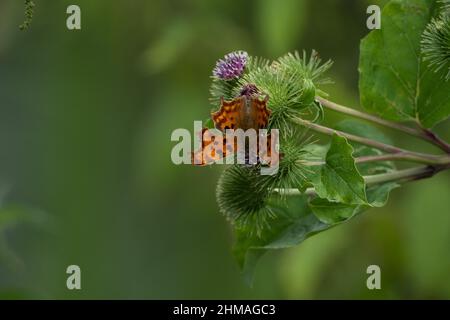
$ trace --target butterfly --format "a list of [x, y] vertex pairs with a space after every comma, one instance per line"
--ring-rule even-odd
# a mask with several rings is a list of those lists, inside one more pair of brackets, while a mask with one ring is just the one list
[[[244, 87], [239, 96], [229, 101], [221, 99], [219, 110], [210, 115], [216, 129], [225, 134], [228, 129], [238, 130], [239, 129], [245, 130], [254, 129], [257, 133], [259, 129], [267, 129], [271, 112], [266, 106], [270, 96], [266, 95], [262, 98], [256, 86], [250, 84]], [[204, 165], [211, 164], [227, 157], [237, 151], [237, 143], [235, 138], [228, 141], [225, 135], [214, 135], [212, 131], [204, 127], [201, 132], [197, 133], [202, 143], [201, 148], [192, 153], [192, 163], [198, 165]], [[264, 159], [265, 163], [269, 162], [272, 146], [269, 134], [267, 137], [267, 146], [266, 151], [259, 155], [260, 159]], [[258, 147], [262, 137], [258, 133], [257, 138]], [[248, 154], [246, 154], [246, 159], [248, 158]]]

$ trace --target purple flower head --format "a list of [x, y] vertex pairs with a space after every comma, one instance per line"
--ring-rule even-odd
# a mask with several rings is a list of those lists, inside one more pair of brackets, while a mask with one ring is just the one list
[[216, 66], [213, 71], [213, 75], [218, 78], [224, 80], [229, 80], [240, 77], [244, 71], [246, 64], [247, 64], [248, 56], [247, 52], [243, 51], [236, 51], [228, 54], [222, 59], [219, 60], [216, 64]]

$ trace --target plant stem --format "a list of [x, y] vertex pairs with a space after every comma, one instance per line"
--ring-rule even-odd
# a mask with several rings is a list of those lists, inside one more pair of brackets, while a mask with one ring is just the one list
[[[383, 183], [392, 182], [404, 183], [417, 180], [428, 178], [433, 176], [439, 172], [450, 168], [450, 164], [443, 166], [425, 166], [390, 172], [383, 174], [368, 176], [364, 176], [365, 183], [369, 186]], [[298, 189], [277, 189], [273, 191], [276, 192], [281, 193], [284, 195], [290, 195], [294, 196], [297, 195], [306, 194], [312, 196], [316, 195], [314, 188], [308, 188], [305, 192], [301, 193]]]
[[320, 97], [316, 97], [316, 100], [322, 104], [325, 107], [331, 110], [369, 121], [374, 123], [400, 131], [427, 141], [437, 146], [447, 153], [450, 153], [450, 145], [440, 138], [434, 133], [428, 129], [422, 128], [418, 129], [414, 128], [395, 122], [383, 119], [383, 118], [350, 108], [333, 102]]
[[428, 178], [433, 176], [437, 173], [450, 166], [435, 167], [431, 166], [423, 166], [421, 167], [411, 168], [398, 171], [395, 171], [383, 174], [368, 176], [364, 176], [365, 183], [370, 186], [382, 183], [391, 182], [395, 181], [401, 183]]
[[436, 134], [430, 130], [425, 128], [421, 127], [421, 129], [425, 136], [433, 143], [438, 146], [447, 153], [450, 154], [450, 144], [449, 144], [443, 140]]
[[[397, 153], [393, 154], [390, 153], [386, 154], [376, 155], [370, 156], [358, 157], [354, 159], [356, 164], [363, 163], [387, 161], [407, 161], [418, 162], [413, 160], [415, 160], [416, 159], [411, 159], [409, 154], [405, 153]], [[326, 161], [304, 161], [300, 160], [299, 162], [304, 165], [307, 166], [317, 166], [324, 165]], [[447, 159], [449, 163], [450, 161], [450, 157]], [[442, 157], [443, 159], [445, 158], [446, 159], [448, 157]]]
[[403, 160], [408, 161], [409, 159], [407, 154], [399, 153], [395, 153], [397, 154], [386, 154], [370, 156], [361, 157], [355, 158], [355, 163], [365, 163], [369, 162], [386, 161]]
[[397, 159], [406, 160], [425, 164], [438, 165], [444, 165], [450, 163], [450, 155], [438, 156], [415, 152], [410, 151], [387, 144], [366, 138], [336, 130], [312, 122], [299, 118], [294, 118], [294, 122], [309, 128], [317, 132], [331, 136], [337, 134], [346, 138], [347, 140], [355, 142], [381, 150], [390, 153], [392, 157], [395, 153]]

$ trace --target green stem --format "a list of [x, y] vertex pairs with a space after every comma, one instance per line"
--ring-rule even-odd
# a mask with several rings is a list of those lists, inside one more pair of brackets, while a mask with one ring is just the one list
[[[364, 176], [364, 180], [367, 186], [391, 182], [406, 183], [406, 182], [418, 180], [432, 177], [439, 172], [450, 168], [450, 164], [443, 166], [425, 166], [390, 172], [383, 174], [368, 176]], [[308, 188], [305, 192], [301, 192], [297, 189], [277, 189], [273, 191], [276, 192], [281, 193], [284, 195], [290, 195], [294, 196], [297, 195], [306, 194], [312, 196], [316, 195], [314, 188]]]
[[395, 122], [383, 119], [379, 117], [341, 105], [320, 97], [316, 97], [316, 100], [321, 103], [321, 105], [331, 110], [369, 121], [390, 128], [394, 129], [419, 138], [427, 141], [437, 146], [447, 153], [450, 153], [450, 145], [443, 140], [439, 138], [436, 134], [429, 130], [421, 127], [420, 129], [412, 128], [408, 126]]
[[[423, 161], [415, 161], [416, 159], [410, 157], [410, 154], [406, 153], [397, 153], [393, 154], [390, 153], [386, 154], [376, 155], [370, 156], [358, 157], [354, 159], [356, 164], [373, 162], [390, 161], [408, 161], [417, 162], [421, 163]], [[326, 161], [305, 161], [299, 160], [300, 163], [306, 166], [317, 166], [324, 165]], [[442, 156], [442, 163], [450, 162], [450, 157]]]
[[300, 118], [295, 118], [293, 121], [314, 131], [331, 136], [337, 134], [351, 141], [375, 148], [386, 152], [396, 156], [397, 160], [405, 160], [420, 163], [434, 165], [444, 165], [450, 163], [450, 155], [438, 156], [415, 152], [410, 151], [387, 144], [370, 139], [358, 136], [329, 128]]
[[431, 166], [422, 166], [424, 167], [419, 167], [390, 172], [383, 174], [368, 176], [364, 177], [365, 182], [368, 186], [389, 182], [397, 182], [401, 183], [428, 178], [433, 176], [437, 173], [450, 167], [450, 166], [435, 167]]

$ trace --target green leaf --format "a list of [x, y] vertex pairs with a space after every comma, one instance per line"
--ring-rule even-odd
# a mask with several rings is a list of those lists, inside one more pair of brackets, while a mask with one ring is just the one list
[[329, 149], [325, 158], [325, 164], [313, 174], [311, 182], [320, 198], [327, 199], [331, 201], [349, 204], [366, 204], [367, 202], [365, 191], [365, 185], [364, 180], [357, 169], [352, 154], [354, 150], [344, 137], [334, 135]]
[[358, 206], [356, 205], [351, 205], [340, 203], [335, 202], [331, 202], [326, 199], [316, 198], [310, 202], [310, 207], [311, 209], [318, 219], [324, 223], [330, 224], [334, 224], [342, 222], [352, 217], [355, 213]]
[[236, 229], [235, 232], [236, 239], [233, 251], [234, 255], [238, 262], [246, 281], [251, 284], [255, 267], [260, 257], [269, 250], [287, 248], [297, 245], [309, 237], [330, 227], [317, 219], [308, 206], [306, 195], [299, 197], [289, 197], [284, 203], [272, 202], [270, 205], [271, 209], [275, 214], [275, 218], [270, 221], [270, 227], [264, 229], [262, 233], [258, 236], [253, 233], [249, 233], [246, 228]]
[[[242, 271], [244, 278], [248, 284], [252, 283], [254, 273], [256, 265], [259, 260], [267, 251], [271, 250], [288, 248], [298, 245], [308, 238], [318, 233], [333, 227], [336, 223], [345, 221], [357, 215], [370, 207], [369, 205], [338, 205], [333, 202], [334, 208], [327, 208], [322, 211], [316, 206], [308, 203], [308, 197], [304, 195], [297, 197], [289, 197], [285, 202], [281, 202], [272, 200], [269, 205], [275, 216], [270, 222], [270, 227], [264, 229], [260, 235], [249, 232], [248, 228], [235, 228], [235, 235], [236, 239], [233, 249], [233, 253]], [[386, 202], [390, 191], [398, 186], [396, 183], [387, 183], [379, 186], [368, 188], [367, 193], [369, 201], [372, 206], [379, 207], [383, 206]]]
[[[339, 201], [329, 201], [328, 199], [316, 198], [310, 202], [310, 208], [321, 221], [328, 224], [332, 224], [341, 223], [372, 207], [381, 207], [386, 203], [389, 193], [392, 189], [399, 186], [394, 183], [388, 183], [371, 187], [366, 189], [367, 199], [367, 204], [353, 204], [343, 203]], [[348, 119], [336, 124], [335, 129], [390, 144], [392, 143], [389, 138], [384, 135], [381, 131], [376, 128], [361, 121]], [[358, 170], [361, 174], [368, 175], [385, 173], [395, 169], [394, 163], [387, 161], [382, 162], [374, 162], [358, 164]], [[378, 150], [354, 143], [351, 143], [354, 148], [353, 157], [359, 157], [377, 155], [383, 154]]]
[[394, 182], [391, 182], [380, 185], [368, 187], [367, 192], [368, 200], [372, 207], [376, 207], [378, 208], [382, 207], [386, 204], [388, 200], [389, 194], [393, 189], [400, 187], [400, 185]]
[[[320, 197], [313, 199], [310, 203], [310, 208], [321, 221], [328, 224], [332, 224], [341, 223], [358, 214], [372, 207], [380, 207], [384, 205], [387, 200], [389, 192], [398, 185], [394, 183], [389, 183], [371, 187], [366, 189], [367, 199], [367, 204], [350, 204], [337, 201], [331, 201]], [[333, 127], [338, 130], [390, 144], [392, 143], [389, 138], [376, 128], [361, 121], [350, 119], [346, 119]], [[374, 162], [358, 164], [358, 170], [361, 174], [368, 175], [385, 173], [396, 169], [392, 162], [386, 161], [382, 162]], [[353, 156], [358, 157], [377, 155], [383, 154], [378, 150], [350, 142], [354, 149]], [[319, 156], [323, 153], [323, 148], [311, 147], [310, 153]]]
[[308, 157], [307, 158], [308, 161], [314, 161], [323, 160], [325, 157], [329, 148], [329, 146], [312, 143], [305, 146], [303, 149], [306, 153]]
[[344, 222], [358, 214], [372, 207], [381, 207], [386, 204], [390, 191], [399, 186], [397, 183], [387, 183], [378, 186], [374, 186], [367, 189], [368, 204], [356, 205], [351, 205], [340, 203], [332, 202], [325, 199], [317, 198], [310, 202], [310, 208], [317, 218], [324, 223], [331, 225]]
[[[390, 138], [377, 128], [364, 122], [352, 119], [347, 119], [338, 123], [334, 128], [337, 130], [363, 137], [389, 144], [393, 144]], [[380, 162], [373, 162], [361, 163], [357, 165], [359, 171], [361, 175], [373, 175], [382, 173], [386, 173], [395, 169], [394, 163], [390, 161], [384, 161]], [[351, 142], [348, 142], [354, 147], [353, 157], [361, 157], [382, 155], [384, 153], [379, 150]]]
[[372, 31], [362, 40], [360, 48], [360, 62], [359, 67], [360, 77], [359, 86], [362, 106], [368, 110], [375, 112], [387, 119], [399, 121], [417, 121], [426, 127], [430, 127], [450, 116], [450, 81], [446, 82], [442, 80], [442, 75], [431, 71], [423, 59], [420, 47], [422, 33], [433, 16], [436, 0], [392, 0], [382, 10], [381, 29]]
[[322, 188], [321, 192], [330, 198], [328, 199], [317, 198], [308, 203], [308, 199], [305, 195], [297, 197], [289, 197], [283, 203], [272, 199], [268, 200], [267, 209], [272, 212], [274, 217], [268, 221], [269, 227], [264, 228], [259, 234], [250, 231], [250, 225], [235, 229], [236, 240], [233, 251], [245, 278], [248, 283], [252, 282], [253, 274], [258, 260], [269, 250], [286, 248], [298, 245], [307, 238], [317, 233], [328, 229], [336, 224], [346, 221], [371, 207], [383, 206], [387, 200], [389, 192], [398, 185], [394, 183], [389, 183], [378, 186], [367, 188], [367, 200], [364, 181], [356, 168], [352, 157], [353, 149], [345, 138], [335, 135], [332, 140], [330, 147], [313, 144], [306, 146], [303, 150], [309, 153], [312, 160], [325, 159], [326, 165], [313, 167], [315, 171], [308, 174], [309, 178], [313, 180], [313, 186]]

